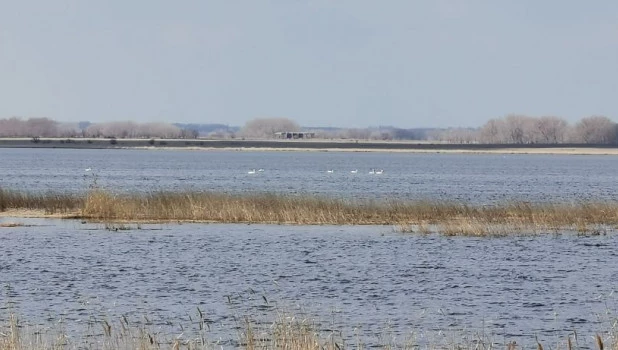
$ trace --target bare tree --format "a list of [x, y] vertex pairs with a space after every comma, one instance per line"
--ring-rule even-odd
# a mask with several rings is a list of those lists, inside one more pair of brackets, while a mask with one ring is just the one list
[[0, 119], [0, 136], [5, 137], [20, 137], [26, 136], [25, 122], [19, 118], [14, 117], [7, 119]]
[[464, 128], [447, 128], [449, 129], [437, 130], [432, 133], [433, 139], [437, 141], [450, 143], [463, 144], [478, 143], [479, 139], [480, 132], [478, 129]]
[[259, 138], [274, 138], [276, 132], [292, 132], [300, 130], [300, 126], [292, 120], [287, 118], [259, 118], [248, 121], [240, 131], [240, 135], [244, 137]]
[[507, 126], [503, 119], [491, 119], [480, 129], [480, 138], [482, 142], [492, 144], [497, 144], [506, 142], [505, 137]]
[[580, 142], [591, 144], [606, 144], [615, 143], [617, 139], [616, 124], [606, 116], [591, 116], [582, 119], [575, 126], [575, 137]]
[[165, 123], [138, 123], [127, 121], [122, 122], [112, 122], [93, 124], [89, 126], [85, 131], [85, 135], [88, 137], [103, 137], [126, 138], [150, 138], [154, 137], [159, 138], [179, 138], [182, 134], [181, 129], [174, 125]]
[[513, 143], [517, 144], [532, 143], [534, 139], [533, 133], [534, 123], [534, 119], [530, 117], [522, 115], [509, 115], [505, 118], [506, 128], [507, 143]]
[[550, 144], [561, 143], [565, 140], [568, 124], [565, 120], [558, 117], [552, 116], [544, 116], [535, 120], [535, 125], [538, 132], [539, 137], [538, 142], [543, 143]]
[[184, 128], [180, 130], [180, 136], [181, 138], [190, 139], [197, 139], [199, 136], [199, 131], [195, 130], [197, 129], [188, 128]]
[[55, 121], [48, 118], [31, 118], [26, 121], [26, 129], [28, 132], [27, 136], [34, 137], [56, 137], [58, 134], [58, 123]]
[[536, 118], [523, 115], [509, 115], [502, 119], [491, 119], [481, 128], [480, 135], [480, 141], [491, 144], [508, 143], [520, 144], [541, 143], [547, 143], [547, 139], [556, 140], [563, 138], [566, 125], [567, 123], [555, 117], [550, 117]]
[[58, 127], [59, 123], [49, 118], [30, 118], [25, 120], [17, 117], [11, 117], [13, 118], [0, 120], [0, 136], [9, 137], [54, 137], [59, 136], [59, 129]]

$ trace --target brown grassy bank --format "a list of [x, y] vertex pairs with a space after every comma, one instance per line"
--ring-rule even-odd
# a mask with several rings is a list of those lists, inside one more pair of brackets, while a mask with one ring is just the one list
[[49, 215], [53, 214], [99, 221], [153, 222], [194, 222], [332, 225], [395, 225], [400, 231], [425, 233], [438, 232], [449, 235], [476, 235], [505, 234], [519, 232], [551, 232], [559, 230], [572, 230], [580, 232], [600, 232], [618, 227], [618, 202], [541, 203], [537, 204], [518, 202], [484, 206], [461, 203], [419, 201], [352, 201], [311, 196], [293, 196], [270, 194], [244, 194], [240, 195], [202, 192], [159, 192], [147, 194], [116, 194], [101, 190], [94, 190], [84, 195], [34, 194], [0, 189], [0, 212], [13, 210], [36, 210]]

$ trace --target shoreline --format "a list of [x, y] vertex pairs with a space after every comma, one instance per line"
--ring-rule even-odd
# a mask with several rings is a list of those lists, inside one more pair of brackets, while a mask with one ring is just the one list
[[0, 138], [0, 148], [47, 148], [70, 149], [119, 149], [211, 151], [216, 150], [243, 151], [304, 152], [308, 151], [323, 152], [376, 152], [399, 153], [439, 153], [462, 154], [549, 154], [572, 155], [618, 155], [618, 145], [572, 144], [525, 144], [521, 145], [507, 144], [465, 144], [433, 143], [414, 141], [372, 141], [350, 140], [324, 140], [320, 139], [304, 140], [220, 140], [194, 139], [128, 139], [74, 138], [42, 138], [38, 139], [22, 138]]

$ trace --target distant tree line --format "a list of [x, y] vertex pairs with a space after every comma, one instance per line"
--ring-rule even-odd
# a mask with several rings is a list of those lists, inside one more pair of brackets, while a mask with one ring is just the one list
[[93, 138], [101, 137], [130, 138], [165, 138], [169, 139], [182, 138], [196, 138], [199, 136], [197, 131], [189, 129], [182, 129], [174, 125], [166, 123], [138, 123], [126, 121], [124, 122], [111, 122], [92, 124], [83, 130], [83, 136]]
[[569, 143], [592, 144], [618, 144], [618, 125], [606, 116], [592, 116], [584, 118], [572, 125], [560, 117], [550, 116], [534, 117], [522, 115], [509, 115], [504, 117], [491, 119], [479, 128], [451, 128], [445, 129], [425, 128], [405, 129], [388, 126], [365, 128], [303, 127], [289, 118], [258, 118], [250, 120], [241, 128], [218, 124], [185, 124], [118, 122], [92, 123], [87, 122], [73, 123], [61, 123], [48, 118], [16, 118], [0, 119], [0, 137], [76, 137], [99, 138], [190, 138], [204, 137], [216, 139], [240, 138], [269, 139], [275, 138], [277, 132], [295, 132], [302, 131], [314, 133], [316, 138], [327, 139], [368, 140], [411, 140], [468, 144], [472, 143], [495, 144], [556, 144]]
[[274, 138], [277, 132], [293, 132], [300, 131], [300, 127], [299, 124], [292, 120], [287, 118], [257, 118], [246, 122], [245, 126], [239, 131], [239, 136], [249, 138]]
[[434, 131], [430, 136], [433, 140], [452, 143], [516, 144], [557, 144], [568, 143], [591, 144], [618, 144], [618, 125], [606, 116], [594, 116], [586, 117], [571, 126], [565, 119], [553, 116], [532, 117], [521, 115], [507, 115], [509, 116], [489, 120], [481, 128], [454, 128]]
[[24, 120], [16, 117], [5, 119], [0, 119], [0, 137], [74, 137], [78, 135], [78, 130], [71, 125], [63, 124], [48, 118], [32, 118]]
[[305, 127], [301, 127], [297, 122], [287, 118], [257, 118], [247, 122], [238, 132], [237, 136], [245, 138], [266, 139], [271, 139], [276, 137], [276, 133], [281, 132], [296, 132], [301, 131], [314, 133], [317, 138], [326, 139], [343, 139], [368, 140], [421, 139], [425, 139], [428, 129], [400, 129], [392, 127], [360, 128]]
[[216, 139], [224, 139], [235, 138], [237, 134], [241, 127], [223, 124], [209, 123], [205, 124], [193, 123], [174, 123], [173, 125], [185, 130], [193, 130], [201, 137]]
[[25, 119], [13, 117], [6, 119], [0, 119], [0, 137], [61, 137], [74, 138], [78, 137], [97, 138], [196, 138], [199, 136], [197, 131], [192, 129], [185, 129], [171, 124], [163, 123], [154, 123], [118, 122], [92, 123], [87, 122], [75, 123], [61, 123], [48, 118], [33, 118]]

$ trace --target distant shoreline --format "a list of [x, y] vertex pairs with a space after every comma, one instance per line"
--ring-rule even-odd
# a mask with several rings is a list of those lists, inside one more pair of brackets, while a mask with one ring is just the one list
[[453, 153], [488, 153], [511, 154], [558, 154], [591, 155], [618, 155], [618, 145], [564, 144], [526, 144], [522, 145], [506, 144], [465, 144], [431, 143], [416, 141], [382, 141], [328, 140], [319, 139], [305, 140], [244, 140], [238, 139], [228, 140], [184, 139], [117, 139], [95, 138], [41, 138], [36, 140], [28, 138], [0, 138], [0, 148], [53, 148], [76, 149], [156, 149], [217, 150], [256, 151], [334, 151], [367, 152]]

